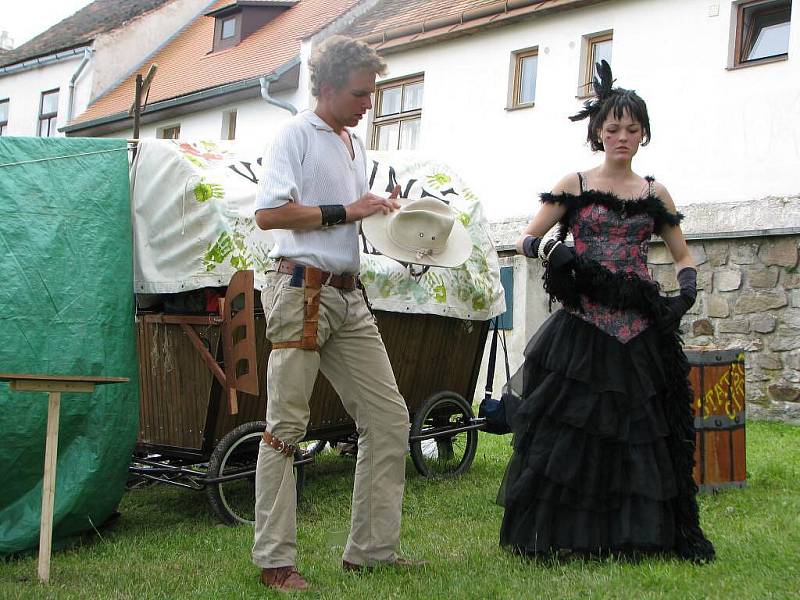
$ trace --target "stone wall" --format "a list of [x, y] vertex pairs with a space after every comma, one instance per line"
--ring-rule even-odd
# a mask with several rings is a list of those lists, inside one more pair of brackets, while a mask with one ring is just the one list
[[[698, 300], [680, 324], [686, 345], [744, 348], [745, 353], [746, 387], [749, 416], [779, 419], [800, 424], [800, 271], [798, 267], [799, 235], [689, 240], [689, 247], [698, 268]], [[671, 258], [663, 243], [654, 243], [649, 254], [649, 264], [653, 277], [666, 292], [677, 291], [677, 284]]]

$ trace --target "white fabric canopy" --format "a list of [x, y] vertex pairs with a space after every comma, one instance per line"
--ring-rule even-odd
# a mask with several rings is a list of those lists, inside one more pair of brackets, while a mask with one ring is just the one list
[[[272, 236], [256, 227], [253, 216], [256, 185], [260, 170], [261, 157], [236, 146], [236, 142], [164, 140], [141, 140], [131, 173], [134, 238], [134, 287], [138, 294], [166, 294], [225, 285], [236, 270], [253, 269], [259, 290], [272, 263], [268, 257]], [[458, 214], [473, 241], [473, 251], [467, 263], [456, 269], [432, 268], [419, 277], [391, 258], [374, 254], [362, 238], [361, 277], [374, 308], [382, 310], [446, 315], [464, 319], [486, 320], [506, 310], [497, 257], [480, 203], [448, 165], [411, 154], [369, 152], [371, 191], [383, 194], [398, 182], [405, 198], [433, 196], [449, 204]]]

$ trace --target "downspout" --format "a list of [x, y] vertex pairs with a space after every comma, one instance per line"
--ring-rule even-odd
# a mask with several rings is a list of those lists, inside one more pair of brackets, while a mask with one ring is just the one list
[[74, 97], [76, 81], [91, 58], [92, 52], [91, 48], [86, 48], [80, 64], [72, 76], [69, 84], [68, 107], [67, 121], [68, 125], [73, 119], [74, 105]]
[[289, 111], [292, 115], [296, 115], [298, 111], [296, 107], [290, 103], [272, 97], [269, 93], [269, 84], [275, 81], [280, 77], [276, 72], [269, 75], [259, 78], [261, 95], [264, 100], [270, 104], [274, 105]]

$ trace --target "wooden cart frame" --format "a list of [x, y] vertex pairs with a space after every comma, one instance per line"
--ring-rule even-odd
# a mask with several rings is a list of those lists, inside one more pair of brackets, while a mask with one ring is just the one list
[[[152, 481], [206, 491], [212, 507], [224, 523], [253, 522], [255, 459], [264, 428], [267, 399], [264, 383], [270, 346], [265, 336], [264, 312], [253, 306], [253, 271], [242, 271], [232, 277], [219, 315], [185, 315], [154, 313], [137, 315], [137, 347], [139, 356], [141, 393], [139, 434], [131, 467], [132, 482]], [[469, 469], [477, 447], [478, 432], [485, 420], [474, 417], [471, 406], [490, 321], [467, 321], [434, 315], [377, 311], [375, 314], [399, 388], [407, 403], [412, 422], [408, 445], [416, 469], [425, 476], [455, 476]], [[303, 487], [305, 467], [325, 444], [354, 438], [355, 425], [330, 384], [319, 374], [311, 398], [306, 450], [294, 456], [298, 491]]]

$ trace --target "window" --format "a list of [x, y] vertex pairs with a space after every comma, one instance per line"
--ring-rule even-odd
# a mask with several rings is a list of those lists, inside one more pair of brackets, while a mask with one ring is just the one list
[[175, 125], [161, 128], [157, 129], [157, 138], [162, 139], [179, 139], [180, 135], [180, 124]]
[[234, 140], [235, 138], [237, 114], [236, 110], [223, 112], [222, 124], [221, 139], [226, 140]]
[[597, 74], [596, 69], [596, 64], [605, 59], [610, 65], [612, 62], [612, 46], [613, 32], [606, 32], [584, 37], [584, 48], [581, 81], [578, 96], [585, 97], [593, 94], [592, 81]]
[[6, 135], [6, 130], [8, 122], [10, 99], [0, 100], [0, 136]]
[[212, 52], [224, 50], [235, 46], [241, 41], [242, 23], [242, 12], [233, 13], [227, 12], [227, 14], [217, 15], [215, 19], [215, 25], [213, 47]]
[[788, 55], [791, 12], [791, 0], [759, 0], [739, 2], [734, 7], [731, 18], [735, 20], [734, 30], [735, 32], [732, 67], [736, 67], [785, 59]]
[[424, 84], [422, 76], [378, 84], [376, 92], [375, 114], [372, 126], [372, 149], [384, 151], [389, 150], [412, 150], [417, 148], [419, 142]]
[[237, 20], [235, 16], [222, 20], [221, 27], [221, 39], [225, 40], [231, 38], [235, 35], [236, 31], [236, 24]]
[[58, 110], [59, 90], [46, 91], [41, 94], [38, 126], [37, 135], [41, 137], [51, 137], [57, 135], [56, 124]]
[[507, 105], [509, 109], [534, 106], [536, 87], [536, 82], [538, 66], [538, 48], [533, 48], [512, 53], [511, 78], [509, 89], [509, 99]]

